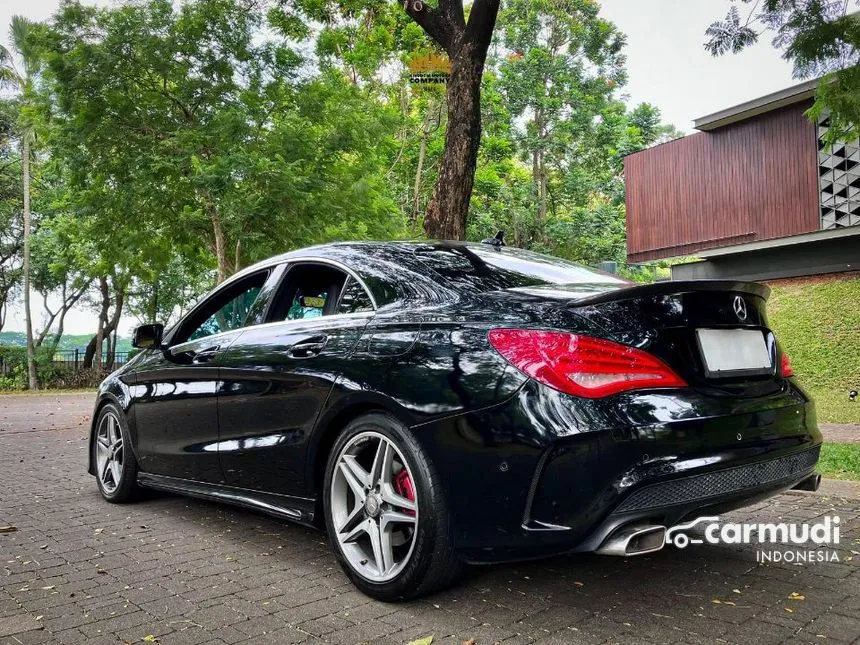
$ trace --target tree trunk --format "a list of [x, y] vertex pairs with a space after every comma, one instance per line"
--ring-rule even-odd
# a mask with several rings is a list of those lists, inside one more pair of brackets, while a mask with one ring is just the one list
[[439, 174], [431, 201], [428, 205], [424, 223], [425, 232], [429, 238], [465, 240], [466, 222], [473, 185], [481, 134], [480, 89], [486, 51], [478, 52], [474, 43], [467, 41], [456, 47], [456, 55], [451, 57], [451, 71], [447, 86], [448, 117], [445, 146]]
[[[114, 311], [107, 327], [108, 329], [107, 333], [109, 341], [107, 361], [107, 366], [112, 369], [115, 362], [116, 344], [116, 333], [121, 317], [124, 304], [124, 289], [119, 288], [114, 280], [114, 288], [116, 293]], [[113, 341], [109, 340], [113, 334]]]
[[150, 302], [150, 323], [157, 323], [158, 307], [159, 281], [160, 279], [156, 278], [152, 291], [152, 296]]
[[99, 321], [96, 336], [94, 361], [93, 364], [97, 366], [101, 366], [103, 359], [103, 345], [106, 327], [108, 320], [107, 316], [110, 304], [110, 299], [107, 278], [103, 276], [99, 280], [99, 286], [102, 297], [102, 306], [99, 317]]
[[101, 365], [103, 344], [104, 340], [117, 328], [121, 315], [124, 303], [124, 289], [117, 288], [115, 282], [116, 296], [115, 310], [109, 320], [108, 315], [111, 302], [107, 278], [102, 276], [99, 280], [99, 286], [102, 297], [101, 309], [99, 315], [99, 324], [97, 332], [89, 342], [85, 351], [83, 367], [87, 369], [97, 365]]
[[412, 221], [413, 231], [420, 209], [420, 195], [421, 181], [426, 151], [426, 145], [429, 132], [429, 112], [422, 129], [419, 149], [419, 153], [416, 172], [414, 186], [414, 201], [412, 217]]
[[36, 368], [33, 329], [30, 304], [30, 242], [31, 228], [30, 195], [30, 131], [25, 131], [22, 136], [23, 201], [23, 281], [28, 373], [29, 390], [39, 390]]
[[220, 285], [231, 274], [228, 265], [225, 235], [221, 218], [216, 207], [211, 202], [207, 200], [206, 204], [213, 230], [217, 263], [217, 280]]
[[546, 234], [545, 227], [547, 212], [547, 185], [545, 151], [546, 137], [545, 125], [541, 109], [536, 109], [534, 121], [537, 143], [533, 156], [533, 178], [536, 201], [535, 221], [538, 241], [546, 243]]

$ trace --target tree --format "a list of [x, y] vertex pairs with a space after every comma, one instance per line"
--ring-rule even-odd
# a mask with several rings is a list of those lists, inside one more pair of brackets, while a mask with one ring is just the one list
[[630, 112], [629, 117], [630, 123], [639, 129], [641, 148], [645, 148], [670, 141], [684, 136], [684, 134], [673, 125], [663, 123], [661, 112], [657, 107], [647, 103], [641, 103]]
[[525, 129], [520, 138], [521, 147], [531, 161], [535, 202], [535, 220], [540, 239], [544, 239], [547, 214], [551, 199], [550, 173], [554, 169], [561, 175], [569, 172], [588, 151], [583, 144], [591, 145], [603, 111], [612, 104], [614, 90], [626, 80], [622, 51], [624, 38], [611, 23], [599, 17], [599, 6], [590, 0], [575, 0], [562, 4], [554, 0], [508, 0], [500, 19], [506, 49], [511, 52], [501, 64], [502, 82], [513, 117], [525, 120]]
[[5, 324], [8, 304], [17, 296], [22, 280], [22, 269], [23, 233], [20, 215], [21, 203], [20, 155], [14, 144], [18, 110], [13, 101], [4, 100], [0, 102], [0, 331]]
[[[66, 315], [87, 293], [93, 281], [93, 277], [87, 274], [85, 266], [81, 266], [75, 249], [79, 242], [73, 234], [79, 221], [64, 212], [44, 214], [38, 231], [33, 237], [32, 252], [32, 279], [35, 290], [41, 294], [43, 299], [44, 321], [41, 329], [36, 336], [35, 347], [40, 349], [48, 340], [49, 354], [52, 356], [64, 333]], [[48, 304], [52, 296], [58, 296], [58, 306]]]
[[466, 231], [466, 221], [474, 182], [481, 131], [480, 91], [483, 72], [499, 10], [500, 0], [475, 0], [466, 21], [462, 0], [438, 0], [438, 6], [432, 6], [421, 0], [407, 0], [404, 4], [405, 10], [448, 55], [451, 65], [447, 88], [447, 111], [448, 117], [444, 151], [432, 198], [427, 208], [424, 223], [425, 233], [432, 238], [464, 239]]
[[743, 19], [737, 5], [731, 6], [724, 20], [713, 22], [706, 30], [705, 49], [715, 56], [729, 52], [736, 53], [757, 42], [760, 35], [766, 32], [774, 33], [772, 46], [783, 50], [783, 57], [793, 63], [795, 78], [823, 77], [816, 93], [816, 101], [809, 113], [812, 118], [819, 118], [828, 112], [830, 124], [827, 137], [831, 142], [856, 138], [860, 133], [860, 10], [860, 0], [765, 0], [753, 3], [749, 0], [740, 0], [751, 7]]
[[[30, 246], [32, 221], [30, 209], [30, 178], [31, 148], [34, 137], [34, 131], [26, 116], [26, 112], [22, 112], [20, 127], [23, 209], [22, 210], [23, 230], [23, 291], [27, 349], [28, 380], [30, 390], [38, 389], [33, 332], [30, 303]], [[22, 91], [21, 101], [26, 104], [32, 93], [34, 78], [39, 63], [30, 39], [34, 24], [21, 16], [14, 15], [11, 22], [10, 36], [15, 52], [22, 61], [22, 71], [17, 70], [12, 52], [0, 44], [0, 86], [10, 86]]]

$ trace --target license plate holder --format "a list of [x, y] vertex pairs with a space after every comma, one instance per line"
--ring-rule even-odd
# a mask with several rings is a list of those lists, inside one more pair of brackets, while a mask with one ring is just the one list
[[728, 378], [742, 376], [766, 375], [773, 373], [773, 362], [770, 348], [763, 331], [759, 329], [713, 329], [701, 328], [696, 330], [696, 337], [707, 378]]

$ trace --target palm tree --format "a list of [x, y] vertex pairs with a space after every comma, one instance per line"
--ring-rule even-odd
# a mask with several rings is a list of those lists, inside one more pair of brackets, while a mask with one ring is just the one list
[[[21, 144], [23, 199], [23, 220], [24, 240], [23, 257], [24, 303], [27, 343], [27, 357], [29, 388], [33, 390], [38, 389], [33, 332], [30, 305], [30, 244], [31, 224], [30, 201], [30, 168], [31, 146], [35, 136], [33, 126], [21, 118]], [[26, 101], [32, 90], [32, 85], [38, 62], [29, 39], [34, 23], [17, 14], [11, 20], [10, 38], [14, 49], [22, 62], [22, 71], [16, 67], [12, 51], [0, 44], [0, 86], [12, 87], [22, 91], [22, 101]]]

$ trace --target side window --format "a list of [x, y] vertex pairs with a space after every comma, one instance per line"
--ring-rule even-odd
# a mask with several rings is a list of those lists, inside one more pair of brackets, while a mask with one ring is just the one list
[[290, 268], [277, 295], [269, 317], [269, 321], [299, 320], [314, 318], [335, 313], [347, 277], [345, 273], [327, 265], [308, 262], [297, 264]]
[[361, 312], [373, 311], [373, 307], [371, 299], [365, 290], [358, 281], [350, 277], [347, 282], [343, 290], [337, 310], [337, 314], [347, 314]]
[[269, 272], [264, 271], [252, 275], [228, 287], [218, 294], [192, 318], [188, 322], [186, 327], [176, 340], [183, 343], [188, 340], [195, 340], [244, 326], [249, 313], [267, 279]]

